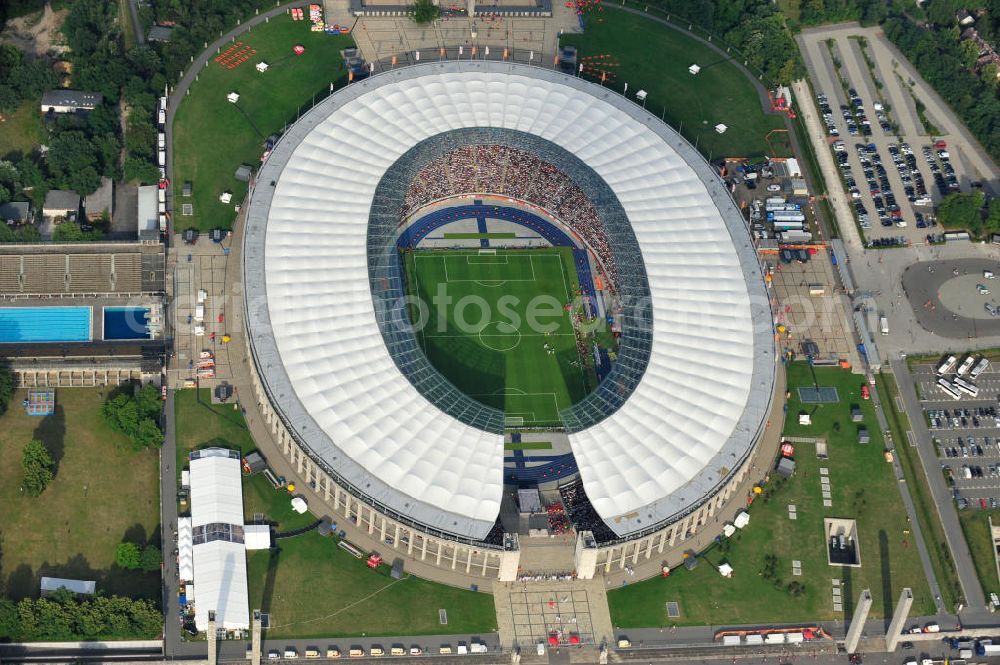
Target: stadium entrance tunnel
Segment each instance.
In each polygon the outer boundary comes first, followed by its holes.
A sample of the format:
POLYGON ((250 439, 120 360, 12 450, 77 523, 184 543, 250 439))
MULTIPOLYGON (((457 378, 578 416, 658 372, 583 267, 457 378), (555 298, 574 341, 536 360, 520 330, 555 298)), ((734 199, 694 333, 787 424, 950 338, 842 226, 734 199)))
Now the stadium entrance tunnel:
POLYGON ((438 409, 471 426, 494 433, 521 429, 581 431, 605 419, 624 404, 640 381, 649 362, 653 320, 648 280, 638 242, 620 202, 604 180, 572 153, 541 137, 510 129, 468 128, 441 133, 416 144, 391 165, 378 183, 369 217, 367 246, 370 286, 380 332, 399 371, 438 409), (542 305, 554 310, 546 321, 529 315, 542 305), (487 224, 502 224, 506 233, 490 233, 487 224), (440 234, 450 226, 474 232, 440 234))

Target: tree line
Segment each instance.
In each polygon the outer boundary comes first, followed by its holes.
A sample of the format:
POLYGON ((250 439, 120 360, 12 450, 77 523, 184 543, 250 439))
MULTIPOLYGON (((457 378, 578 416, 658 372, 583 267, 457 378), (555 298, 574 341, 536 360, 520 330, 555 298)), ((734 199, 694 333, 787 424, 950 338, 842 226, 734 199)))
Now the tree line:
POLYGON ((79 598, 68 590, 60 589, 49 596, 37 599, 26 598, 16 602, 6 597, 0 597, 0 640, 21 641, 52 641, 133 638, 153 638, 161 634, 163 619, 157 605, 148 599, 133 599, 117 596, 95 596, 79 598))
POLYGON ((951 24, 932 28, 919 26, 908 17, 896 14, 887 19, 883 25, 886 36, 896 45, 955 112, 994 160, 1000 160, 1000 100, 997 95, 996 67, 985 67, 979 75, 972 69, 969 54, 960 41, 957 23, 951 14, 951 24))

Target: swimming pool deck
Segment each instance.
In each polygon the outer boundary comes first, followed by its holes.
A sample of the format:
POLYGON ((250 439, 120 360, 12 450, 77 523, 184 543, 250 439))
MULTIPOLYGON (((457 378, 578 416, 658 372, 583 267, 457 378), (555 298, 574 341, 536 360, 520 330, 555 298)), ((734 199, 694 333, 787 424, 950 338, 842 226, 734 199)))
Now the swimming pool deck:
MULTIPOLYGON (((138 307, 147 308, 160 303, 159 299, 154 297, 132 298, 103 298, 65 297, 47 298, 21 298, 9 300, 0 299, 0 308, 74 307, 90 307, 90 321, 91 339, 87 341, 25 342, 0 342, 0 347, 5 355, 25 357, 17 347, 25 345, 36 347, 47 344, 66 345, 88 345, 98 342, 121 342, 126 340, 104 340, 103 307, 138 307)), ((128 340, 141 342, 154 340, 128 340)))

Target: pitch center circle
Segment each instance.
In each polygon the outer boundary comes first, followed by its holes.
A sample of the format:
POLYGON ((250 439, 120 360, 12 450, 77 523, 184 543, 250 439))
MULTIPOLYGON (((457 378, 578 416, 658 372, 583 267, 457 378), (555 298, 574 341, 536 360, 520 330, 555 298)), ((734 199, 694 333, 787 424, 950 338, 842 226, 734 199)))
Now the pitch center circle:
POLYGON ((495 351, 502 352, 511 350, 517 347, 521 340, 521 334, 519 330, 508 323, 502 322, 491 322, 485 325, 478 333, 478 338, 481 344, 490 349, 495 351))

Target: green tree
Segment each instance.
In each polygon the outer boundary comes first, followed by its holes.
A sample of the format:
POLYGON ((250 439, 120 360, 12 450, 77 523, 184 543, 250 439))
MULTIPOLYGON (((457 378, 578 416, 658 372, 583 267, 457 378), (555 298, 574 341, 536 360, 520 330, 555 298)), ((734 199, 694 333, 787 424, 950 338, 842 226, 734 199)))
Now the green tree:
POLYGON ((134 449, 139 450, 149 447, 157 447, 162 444, 162 431, 158 425, 162 407, 159 392, 154 386, 148 384, 136 393, 121 392, 108 399, 102 407, 102 414, 111 428, 126 435, 132 443, 134 449))
POLYGON ((8 367, 0 362, 0 415, 6 412, 14 393, 14 379, 13 374, 8 367))
POLYGON ((53 472, 54 462, 44 444, 37 440, 31 440, 24 448, 22 460, 22 466, 24 474, 23 486, 26 493, 30 496, 37 497, 44 491, 53 478, 53 472))
POLYGON ((0 597, 0 640, 13 640, 17 639, 20 633, 20 625, 17 607, 13 601, 6 597, 0 597))
POLYGON ((987 209, 986 227, 991 231, 996 231, 1000 230, 1000 198, 992 198, 987 209))
POLYGON ((92 241, 99 240, 103 237, 103 233, 99 230, 95 228, 87 231, 82 230, 80 224, 73 222, 63 222, 55 227, 53 232, 52 239, 57 242, 65 242, 92 241))
POLYGON ((411 16, 414 22, 418 24, 428 24, 440 17, 440 11, 438 7, 434 5, 433 0, 416 0, 412 6, 412 12, 411 16))
POLYGON ((115 562, 118 566, 127 570, 134 570, 139 569, 142 564, 142 557, 140 549, 135 543, 129 542, 122 542, 116 546, 115 562))
POLYGON ((145 158, 130 154, 126 158, 123 167, 123 175, 125 180, 129 182, 138 181, 143 184, 154 184, 158 182, 160 178, 160 173, 157 167, 152 162, 145 158))
POLYGON ((956 192, 948 195, 942 199, 937 212, 939 221, 945 228, 954 229, 965 229, 976 235, 980 233, 983 223, 981 214, 985 197, 980 189, 967 193, 956 192))
POLYGON ((162 562, 162 555, 160 549, 154 545, 149 545, 143 550, 140 565, 142 570, 148 572, 155 572, 159 570, 162 562))

